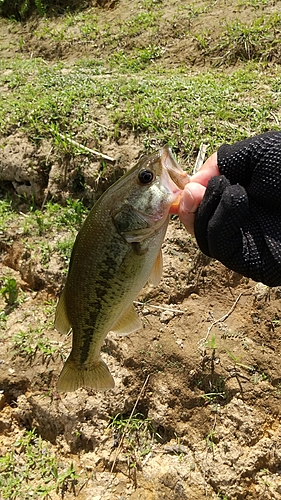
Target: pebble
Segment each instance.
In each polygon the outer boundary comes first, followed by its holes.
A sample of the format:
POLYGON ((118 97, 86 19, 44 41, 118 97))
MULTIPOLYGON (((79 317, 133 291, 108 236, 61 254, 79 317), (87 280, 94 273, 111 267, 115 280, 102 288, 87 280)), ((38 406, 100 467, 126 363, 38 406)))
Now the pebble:
POLYGON ((162 312, 160 316, 160 322, 162 323, 166 323, 170 321, 170 320, 174 318, 174 312, 172 311, 166 310, 162 312))

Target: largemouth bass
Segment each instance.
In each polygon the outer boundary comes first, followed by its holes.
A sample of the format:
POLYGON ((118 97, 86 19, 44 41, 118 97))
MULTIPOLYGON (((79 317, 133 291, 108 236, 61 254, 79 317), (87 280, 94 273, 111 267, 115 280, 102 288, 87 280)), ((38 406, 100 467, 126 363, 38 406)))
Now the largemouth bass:
POLYGON ((104 340, 109 330, 124 335, 141 328, 141 322, 133 306, 133 302, 150 277, 155 285, 160 281, 162 272, 162 261, 161 246, 168 226, 170 206, 175 203, 188 180, 187 174, 181 169, 172 155, 170 148, 165 146, 159 152, 143 157, 137 164, 106 191, 95 204, 78 233, 72 251, 67 280, 56 309, 55 326, 61 333, 67 333, 72 329, 72 349, 59 377, 57 387, 58 391, 72 391, 82 386, 90 387, 97 390, 106 390, 114 387, 114 381, 107 366, 100 357, 100 351, 104 340))

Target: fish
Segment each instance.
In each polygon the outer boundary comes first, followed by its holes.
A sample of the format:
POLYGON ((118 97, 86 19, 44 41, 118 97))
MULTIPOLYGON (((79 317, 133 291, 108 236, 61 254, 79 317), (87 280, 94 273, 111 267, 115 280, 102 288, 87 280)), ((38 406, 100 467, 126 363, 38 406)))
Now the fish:
POLYGON ((133 302, 150 278, 154 286, 159 283, 162 273, 162 254, 161 249, 170 217, 169 212, 172 205, 176 203, 189 178, 176 161, 169 146, 165 145, 158 151, 142 157, 138 163, 107 189, 94 205, 78 233, 72 250, 67 278, 56 309, 55 320, 55 327, 61 334, 68 334, 72 329, 72 348, 59 376, 57 384, 58 392, 74 391, 82 386, 102 391, 112 389, 115 385, 114 380, 106 364, 101 358, 100 352, 105 338, 110 331, 123 336, 142 328, 142 323, 134 307, 133 302))

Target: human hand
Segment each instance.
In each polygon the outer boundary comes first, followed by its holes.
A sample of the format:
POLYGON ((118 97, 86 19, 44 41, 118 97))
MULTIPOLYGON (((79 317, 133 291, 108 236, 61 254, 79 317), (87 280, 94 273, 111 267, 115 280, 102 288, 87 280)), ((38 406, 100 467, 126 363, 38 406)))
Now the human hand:
POLYGON ((189 233, 194 234, 194 224, 195 214, 203 198, 209 180, 214 176, 219 175, 219 171, 217 163, 217 153, 215 153, 209 157, 197 173, 190 178, 190 182, 186 186, 182 193, 177 207, 173 206, 171 213, 177 213, 180 219, 189 233))
POLYGON ((215 258, 234 271, 270 286, 277 286, 281 284, 281 132, 269 132, 234 144, 221 146, 218 151, 217 162, 221 175, 212 177, 208 183, 207 187, 194 219, 194 231, 197 242, 202 252, 207 255, 215 258))
POLYGON ((172 213, 177 213, 188 231, 195 236, 202 253, 217 259, 227 267, 243 275, 271 286, 281 286, 281 131, 271 131, 230 145, 224 144, 205 163, 202 167, 190 180, 183 191, 178 205, 172 213))

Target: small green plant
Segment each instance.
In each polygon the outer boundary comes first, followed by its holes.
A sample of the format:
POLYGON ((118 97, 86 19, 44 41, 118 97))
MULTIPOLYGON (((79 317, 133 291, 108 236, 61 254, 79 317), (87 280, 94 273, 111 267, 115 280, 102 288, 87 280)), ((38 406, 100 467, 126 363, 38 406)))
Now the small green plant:
POLYGON ((143 32, 143 30, 154 29, 152 28, 157 28, 157 24, 159 19, 159 6, 158 9, 149 10, 146 12, 144 11, 135 15, 135 16, 131 18, 127 21, 122 23, 120 26, 120 33, 119 31, 120 36, 136 36, 143 32))
POLYGON ((56 245, 56 248, 60 254, 64 257, 65 261, 68 262, 70 258, 74 242, 74 238, 69 238, 58 242, 56 245))
POLYGON ((30 327, 25 331, 21 330, 13 336, 14 351, 16 355, 23 356, 23 357, 27 356, 28 358, 33 359, 37 353, 41 354, 44 361, 49 361, 58 351, 58 345, 51 341, 46 335, 43 328, 37 328, 33 329, 30 327))
POLYGON ((251 376, 251 380, 253 384, 257 384, 268 379, 267 375, 263 372, 259 373, 260 372, 256 372, 251 376))
POLYGON ((218 349, 218 346, 216 342, 216 338, 215 335, 212 335, 211 339, 208 339, 205 343, 205 348, 212 350, 214 350, 218 349))
POLYGON ((232 352, 227 349, 225 349, 225 350, 231 359, 234 363, 235 368, 236 366, 241 367, 251 372, 254 370, 254 367, 250 365, 246 365, 240 362, 239 359, 240 361, 241 356, 235 356, 232 352))
POLYGON ((18 354, 22 356, 30 356, 35 354, 34 344, 33 343, 33 333, 30 329, 26 332, 22 330, 19 331, 19 332, 14 335, 12 340, 13 340, 15 352, 18 354))
MULTIPOLYGON (((72 233, 76 233, 83 221, 88 211, 81 200, 75 200, 71 198, 66 201, 66 206, 62 206, 49 200, 44 209, 39 210, 31 206, 29 210, 22 218, 22 230, 25 237, 35 233, 39 236, 44 236, 48 234, 57 232, 57 229, 62 230, 66 229, 72 233)), ((52 249, 50 244, 42 242, 41 248, 42 250, 43 264, 46 264, 48 260, 48 255, 52 249)))
POLYGON ((276 394, 281 395, 281 383, 278 383, 275 388, 275 392, 276 394))
POLYGON ((6 199, 0 200, 0 231, 2 231, 6 230, 9 223, 11 221, 15 218, 15 213, 13 209, 11 200, 7 198, 6 199))
POLYGON ((153 427, 151 419, 147 418, 142 413, 138 413, 128 418, 121 414, 117 414, 116 416, 112 417, 109 426, 113 431, 116 444, 117 447, 120 442, 122 443, 122 453, 126 457, 129 469, 136 468, 140 465, 142 459, 150 452, 153 441, 155 438, 161 439, 161 437, 153 427))
POLYGON ((125 70, 129 70, 132 72, 137 72, 144 69, 153 62, 161 57, 162 53, 162 48, 159 46, 155 46, 149 45, 144 48, 134 49, 131 54, 119 50, 113 53, 110 59, 110 64, 113 68, 117 64, 121 67, 119 68, 125 70))
POLYGON ((41 261, 44 267, 48 267, 47 266, 50 260, 52 249, 49 243, 43 242, 42 241, 40 245, 41 251, 41 261))
POLYGON ((68 224, 69 227, 73 225, 77 227, 81 225, 85 215, 86 211, 82 201, 80 200, 75 200, 71 198, 69 199, 68 199, 66 203, 66 207, 63 214, 61 218, 62 223, 68 224))
POLYGON ((194 39, 195 38, 199 48, 204 51, 209 51, 210 45, 210 33, 208 32, 204 32, 202 33, 201 33, 194 35, 194 39))
POLYGON ((239 0, 237 5, 240 7, 241 6, 248 6, 248 5, 254 8, 255 9, 259 9, 262 4, 262 6, 266 6, 273 0, 239 0))
POLYGON ((216 340, 215 334, 209 339, 207 339, 204 345, 205 349, 203 358, 202 363, 202 373, 200 379, 196 381, 196 385, 202 390, 204 390, 204 394, 202 396, 206 404, 210 404, 215 405, 227 402, 229 397, 225 384, 226 382, 224 377, 216 373, 216 369, 215 368, 216 364, 217 354, 221 349, 216 340))
POLYGON ((47 318, 52 317, 53 317, 57 305, 57 301, 56 300, 52 300, 50 299, 45 302, 42 309, 47 318))
POLYGON ((266 469, 262 469, 258 472, 257 477, 258 482, 264 485, 268 488, 272 487, 274 483, 270 479, 272 474, 270 470, 266 469))
POLYGON ((16 279, 8 276, 2 278, 2 286, 0 290, 1 295, 3 296, 8 306, 15 306, 18 302, 18 288, 17 284, 16 279))
POLYGON ((212 375, 209 380, 209 385, 210 391, 207 389, 204 390, 206 391, 202 396, 206 404, 217 404, 228 401, 227 400, 227 392, 225 386, 225 382, 224 378, 220 376, 216 376, 212 375))
POLYGON ((228 500, 228 499, 227 495, 224 494, 220 492, 218 492, 216 498, 220 499, 221 500, 228 500))
POLYGON ((6 328, 7 319, 7 315, 6 315, 5 311, 1 311, 0 314, 0 332, 5 330, 6 328))
POLYGON ((36 209, 31 205, 28 213, 24 215, 23 222, 23 234, 27 236, 31 234, 36 232, 37 236, 43 236, 46 232, 50 230, 51 226, 51 221, 45 216, 43 211, 36 209))
POLYGON ((78 476, 72 463, 66 470, 57 460, 56 455, 52 453, 51 446, 38 435, 35 429, 25 432, 12 445, 10 451, 0 457, 0 484, 1 498, 8 500, 27 500, 31 498, 51 498, 53 492, 63 496, 67 490, 71 490, 75 492, 75 487, 78 481, 78 476))

